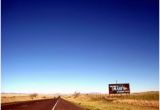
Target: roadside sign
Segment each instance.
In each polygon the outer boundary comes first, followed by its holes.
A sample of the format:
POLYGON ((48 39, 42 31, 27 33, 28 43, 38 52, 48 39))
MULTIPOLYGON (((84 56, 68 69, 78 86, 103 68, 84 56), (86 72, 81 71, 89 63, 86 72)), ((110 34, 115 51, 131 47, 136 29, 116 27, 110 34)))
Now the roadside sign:
POLYGON ((128 93, 129 95, 130 91, 130 88, 129 83, 120 83, 118 84, 109 84, 109 94, 119 94, 128 93))

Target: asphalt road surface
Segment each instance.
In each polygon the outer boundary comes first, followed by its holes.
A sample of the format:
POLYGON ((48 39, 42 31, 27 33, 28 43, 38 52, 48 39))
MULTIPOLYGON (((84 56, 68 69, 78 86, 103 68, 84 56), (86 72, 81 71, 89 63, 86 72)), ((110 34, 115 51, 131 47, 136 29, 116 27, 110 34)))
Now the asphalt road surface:
POLYGON ((56 102, 56 103, 52 110, 85 110, 81 108, 81 107, 74 104, 68 101, 61 98, 56 102))
POLYGON ((44 100, 30 101, 23 102, 17 103, 6 104, 1 106, 1 110, 85 110, 80 107, 68 101, 61 98, 56 98, 58 99, 48 99, 44 100))

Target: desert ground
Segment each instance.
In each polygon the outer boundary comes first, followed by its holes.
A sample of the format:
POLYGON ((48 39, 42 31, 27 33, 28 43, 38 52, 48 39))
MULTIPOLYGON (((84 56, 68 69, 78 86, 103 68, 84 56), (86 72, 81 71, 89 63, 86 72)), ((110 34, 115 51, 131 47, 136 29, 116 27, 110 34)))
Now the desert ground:
MULTIPOLYGON (((113 95, 94 93, 86 94, 82 94, 78 92, 75 92, 75 93, 67 95, 61 95, 62 98, 75 104, 79 106, 80 106, 86 110, 158 110, 159 108, 159 92, 149 92, 137 93, 133 93, 129 95, 113 95)), ((58 96, 58 94, 18 94, 7 94, 3 93, 2 95, 1 93, 1 102, 2 104, 14 102, 28 101, 30 100, 49 99, 51 99, 58 96)))
POLYGON ((20 93, 2 93, 1 96, 1 102, 2 104, 7 103, 18 102, 27 101, 34 100, 45 99, 49 99, 59 96, 56 94, 40 94, 34 93, 30 94, 20 93))
POLYGON ((84 94, 76 93, 71 96, 64 97, 67 98, 65 99, 80 105, 87 110, 159 110, 159 92, 145 92, 143 93, 133 93, 129 95, 110 96, 105 94, 84 94))

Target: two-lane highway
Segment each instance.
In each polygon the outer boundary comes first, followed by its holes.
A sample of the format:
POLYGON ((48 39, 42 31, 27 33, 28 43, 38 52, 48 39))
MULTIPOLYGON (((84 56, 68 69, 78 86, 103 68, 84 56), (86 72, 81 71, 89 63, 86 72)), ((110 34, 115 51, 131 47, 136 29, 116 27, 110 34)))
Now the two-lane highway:
POLYGON ((60 98, 52 99, 41 100, 33 101, 29 101, 16 103, 6 104, 1 106, 1 110, 83 110, 82 108, 70 102, 59 97, 60 98))
POLYGON ((2 106, 1 110, 50 110, 54 107, 53 106, 56 102, 56 100, 50 99, 46 99, 48 100, 43 100, 33 101, 29 101, 21 103, 10 104, 6 105, 2 105, 2 106))
POLYGON ((85 110, 79 106, 72 103, 68 101, 61 98, 59 98, 56 103, 52 110, 85 110))

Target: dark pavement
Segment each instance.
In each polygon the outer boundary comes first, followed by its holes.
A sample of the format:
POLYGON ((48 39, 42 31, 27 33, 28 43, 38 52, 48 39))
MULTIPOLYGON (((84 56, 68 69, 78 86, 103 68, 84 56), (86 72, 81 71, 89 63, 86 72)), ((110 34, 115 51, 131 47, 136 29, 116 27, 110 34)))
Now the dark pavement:
POLYGON ((31 101, 21 102, 6 104, 4 105, 3 103, 1 106, 1 110, 85 110, 80 107, 70 102, 59 97, 60 98, 54 99, 47 99, 43 100, 31 101))
POLYGON ((52 99, 47 99, 49 100, 45 100, 31 101, 26 102, 11 104, 7 105, 3 105, 1 106, 1 110, 52 110, 53 106, 54 105, 56 101, 55 101, 52 99))

